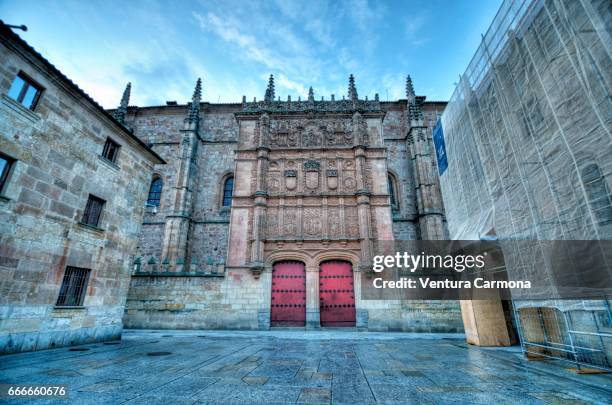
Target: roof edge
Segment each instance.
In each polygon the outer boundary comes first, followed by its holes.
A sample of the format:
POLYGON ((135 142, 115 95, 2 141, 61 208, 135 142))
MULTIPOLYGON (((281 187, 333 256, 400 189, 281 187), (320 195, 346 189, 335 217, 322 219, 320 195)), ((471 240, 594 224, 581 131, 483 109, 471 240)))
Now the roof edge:
POLYGON ((57 76, 70 88, 92 105, 96 111, 100 113, 113 125, 133 140, 156 160, 161 164, 166 164, 167 162, 144 142, 139 138, 130 130, 120 123, 108 112, 90 96, 75 83, 71 80, 49 61, 18 35, 13 32, 1 19, 0 22, 0 35, 16 43, 22 47, 32 55, 40 62, 48 68, 53 74, 57 76))

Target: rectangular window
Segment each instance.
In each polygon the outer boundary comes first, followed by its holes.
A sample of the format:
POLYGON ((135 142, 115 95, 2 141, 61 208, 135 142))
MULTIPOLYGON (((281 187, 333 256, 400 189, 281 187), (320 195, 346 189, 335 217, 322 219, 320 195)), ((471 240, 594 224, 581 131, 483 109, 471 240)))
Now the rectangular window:
POLYGON ((117 158, 120 146, 115 142, 109 138, 107 138, 102 154, 103 157, 112 162, 115 163, 117 158))
POLYGON ((15 160, 1 153, 0 154, 0 194, 2 193, 7 182, 12 168, 15 162, 15 160))
POLYGON ((86 292, 90 269, 71 267, 70 266, 66 268, 56 305, 59 306, 82 306, 86 292))
POLYGON ((89 196, 81 223, 92 226, 97 227, 99 222, 100 217, 105 201, 99 198, 89 194, 89 196))
POLYGON ((7 95, 29 109, 34 110, 42 92, 43 88, 27 76, 21 71, 14 80, 7 95))

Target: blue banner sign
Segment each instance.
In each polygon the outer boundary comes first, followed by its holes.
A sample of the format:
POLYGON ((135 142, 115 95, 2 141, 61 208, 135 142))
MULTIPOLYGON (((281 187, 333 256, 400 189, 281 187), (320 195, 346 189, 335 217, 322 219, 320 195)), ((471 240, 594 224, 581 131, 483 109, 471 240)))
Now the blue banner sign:
POLYGON ((433 140, 436 152, 437 158, 437 162, 440 176, 446 171, 448 165, 447 156, 445 146, 444 136, 443 131, 442 124, 439 118, 433 132, 433 140))

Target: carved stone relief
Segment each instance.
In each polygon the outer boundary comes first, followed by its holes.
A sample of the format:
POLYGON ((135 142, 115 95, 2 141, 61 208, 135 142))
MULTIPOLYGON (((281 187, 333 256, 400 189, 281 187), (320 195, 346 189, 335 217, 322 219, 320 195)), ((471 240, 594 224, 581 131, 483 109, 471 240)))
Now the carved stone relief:
POLYGON ((322 221, 321 212, 319 207, 313 207, 309 208, 304 208, 304 233, 308 236, 321 236, 322 230, 322 221))
POLYGON ((352 237, 359 237, 359 225, 358 220, 357 207, 350 207, 346 206, 345 209, 345 224, 346 228, 347 236, 352 237))
MULTIPOLYGON (((278 147, 282 148, 293 147, 305 147, 310 148, 326 146, 352 146, 354 138, 352 128, 354 123, 349 119, 335 119, 333 120, 313 117, 293 120, 272 120, 269 124, 269 130, 261 131, 268 133, 267 143, 271 148, 278 147)), ((263 126, 258 123, 258 130, 263 126)))
POLYGON ((329 190, 336 190, 338 186, 338 173, 336 169, 329 169, 326 171, 327 179, 327 186, 329 190))
POLYGON ((304 163, 305 181, 305 186, 307 190, 311 192, 318 190, 319 186, 319 182, 320 164, 318 161, 313 160, 309 160, 304 163))
POLYGON ((280 173, 274 172, 269 172, 267 178, 267 188, 268 192, 275 193, 277 193, 281 191, 281 184, 280 173))
POLYGON ((284 208, 283 231, 283 235, 288 237, 292 237, 296 236, 298 231, 297 220, 297 210, 294 208, 284 208))
POLYGON ((274 238, 278 236, 278 208, 268 208, 267 213, 267 223, 266 238, 274 238))
POLYGON ((336 207, 328 207, 328 230, 330 237, 337 237, 341 236, 342 232, 341 223, 342 220, 341 211, 342 208, 336 207))

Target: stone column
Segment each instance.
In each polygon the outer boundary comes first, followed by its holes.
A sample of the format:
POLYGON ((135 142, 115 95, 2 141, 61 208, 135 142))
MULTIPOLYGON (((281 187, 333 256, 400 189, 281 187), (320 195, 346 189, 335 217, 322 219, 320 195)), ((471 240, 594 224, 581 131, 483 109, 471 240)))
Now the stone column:
POLYGON ((181 152, 178 173, 176 180, 172 214, 166 215, 162 251, 162 271, 176 271, 180 272, 186 269, 185 265, 189 260, 189 242, 191 230, 191 219, 193 204, 193 194, 195 182, 197 148, 199 140, 197 124, 186 122, 182 132, 181 152))
POLYGON ((195 185, 195 177, 197 173, 197 166, 196 161, 198 144, 200 140, 199 129, 201 94, 201 79, 197 79, 192 99, 187 110, 181 135, 179 166, 175 186, 175 194, 173 204, 172 213, 165 218, 165 225, 162 250, 162 271, 173 271, 182 272, 190 260, 189 253, 189 242, 191 231, 191 218, 193 207, 193 193, 195 185))
POLYGON ((417 207, 418 221, 422 240, 444 240, 443 206, 437 177, 434 172, 435 168, 432 161, 433 157, 429 143, 426 129, 423 125, 422 120, 412 120, 408 136, 408 145, 410 152, 415 180, 415 188, 417 200, 417 207))
POLYGON ((365 165, 366 167, 366 161, 365 148, 362 146, 355 146, 356 173, 357 191, 356 193, 358 208, 359 235, 361 242, 361 265, 367 267, 371 261, 371 258, 373 253, 372 232, 370 201, 370 192, 367 187, 365 165))
POLYGON ((320 287, 319 274, 319 268, 316 266, 306 266, 306 329, 316 329, 320 328, 320 308, 319 291, 320 287))
POLYGON ((264 249, 266 225, 266 219, 267 195, 265 178, 267 173, 269 154, 269 148, 263 146, 267 139, 269 120, 267 115, 263 115, 260 121, 261 134, 257 150, 256 185, 256 191, 254 197, 253 224, 251 240, 252 240, 251 249, 250 268, 255 278, 258 278, 264 268, 264 249))

